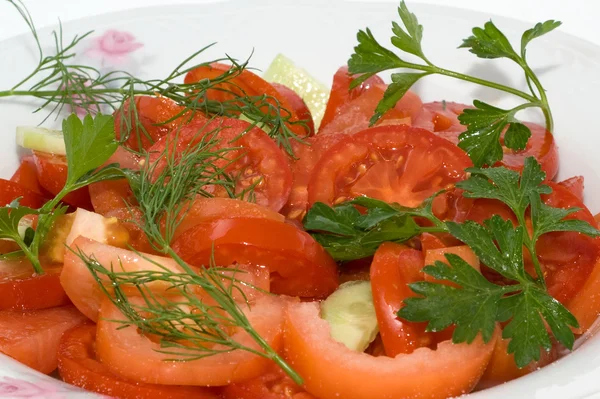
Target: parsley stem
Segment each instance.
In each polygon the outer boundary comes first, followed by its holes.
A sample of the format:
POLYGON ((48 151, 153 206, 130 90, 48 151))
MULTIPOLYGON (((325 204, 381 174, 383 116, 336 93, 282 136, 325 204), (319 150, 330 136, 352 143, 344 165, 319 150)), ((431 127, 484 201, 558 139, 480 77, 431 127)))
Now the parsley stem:
POLYGON ((44 274, 44 271, 38 258, 37 255, 32 252, 30 248, 19 235, 15 235, 14 240, 25 254, 30 261, 34 270, 36 274, 44 274))
POLYGON ((524 69, 529 81, 533 82, 537 89, 540 97, 541 104, 539 105, 544 115, 547 130, 553 133, 554 124, 553 123, 553 118, 549 107, 549 103, 547 97, 546 92, 542 85, 537 76, 525 62, 520 66, 524 69))
MULTIPOLYGON (((538 258, 537 253, 535 246, 535 240, 529 234, 526 229, 523 234, 524 236, 524 244, 531 256, 535 269, 538 281, 541 283, 545 290, 546 284, 544 276, 541 265, 538 258)), ((520 225, 523 226, 527 225, 523 214, 517 214, 517 218, 520 225)))

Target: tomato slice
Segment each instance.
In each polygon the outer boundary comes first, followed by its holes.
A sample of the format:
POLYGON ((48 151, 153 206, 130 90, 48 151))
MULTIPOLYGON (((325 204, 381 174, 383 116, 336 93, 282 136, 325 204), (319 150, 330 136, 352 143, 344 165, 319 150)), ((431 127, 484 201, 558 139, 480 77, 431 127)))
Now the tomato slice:
POLYGON ((290 377, 285 374, 281 368, 273 364, 266 373, 255 379, 248 381, 229 385, 222 391, 222 399, 317 399, 295 383, 290 377))
POLYGON ((370 277, 374 304, 381 338, 387 356, 392 357, 402 353, 411 353, 417 348, 429 346, 431 342, 431 334, 425 332, 426 323, 413 323, 402 320, 397 317, 397 312, 403 305, 403 300, 414 295, 407 284, 418 281, 422 281, 424 277, 422 271, 424 264, 423 254, 417 250, 398 244, 388 242, 381 245, 376 252, 371 266, 370 277))
POLYGON ((37 174, 36 169, 35 162, 32 156, 27 156, 21 160, 20 166, 17 170, 9 180, 20 185, 21 186, 44 196, 47 194, 40 184, 37 178, 37 174))
POLYGON ((86 319, 72 306, 54 308, 24 312, 11 310, 0 310, 0 352, 1 352, 36 370, 46 374, 50 373, 57 368, 57 350, 60 338, 65 331, 82 322, 86 319))
POLYGON ((318 201, 328 204, 334 204, 360 196, 368 196, 388 202, 396 202, 405 206, 416 207, 425 199, 441 189, 453 187, 453 184, 465 178, 464 169, 472 164, 465 153, 457 147, 425 130, 400 125, 398 126, 384 126, 368 129, 348 137, 331 147, 321 158, 315 167, 308 186, 308 198, 311 205, 318 201))
MULTIPOLYGON (((174 355, 162 353, 160 344, 141 334, 133 327, 123 328, 120 322, 127 319, 110 301, 105 300, 102 305, 97 330, 96 350, 99 360, 117 375, 135 381, 154 384, 180 385, 220 386, 256 378, 265 372, 271 363, 268 359, 249 352, 240 350, 226 351, 200 359, 184 361, 172 361, 174 355)), ((275 350, 280 350, 282 346, 282 325, 284 308, 286 301, 278 297, 264 296, 257 300, 251 308, 242 306, 250 323, 260 336, 275 350)), ((245 332, 235 331, 231 337, 242 345, 257 350, 261 350, 252 338, 245 332)), ((189 350, 189 355, 198 356, 198 351, 189 350)), ((214 349, 226 349, 216 345, 214 349)), ((136 298, 130 298, 135 304, 136 298)))
POLYGON ((457 117, 467 108, 472 108, 474 107, 464 104, 443 101, 439 102, 434 102, 423 104, 422 110, 413 122, 413 126, 423 128, 432 132, 439 136, 448 140, 455 144, 458 144, 458 136, 466 130, 466 126, 462 125, 457 117))
POLYGON ((589 277, 583 286, 579 291, 567 305, 567 307, 577 319, 580 327, 574 331, 579 334, 583 334, 590 329, 600 315, 600 259, 598 259, 595 264, 593 269, 589 277))
POLYGON ((172 245, 173 250, 187 262, 199 266, 208 266, 212 256, 216 265, 227 265, 239 263, 266 267, 271 273, 271 291, 278 294, 306 297, 325 297, 333 292, 339 284, 337 265, 322 247, 307 233, 289 224, 266 219, 248 218, 238 218, 234 219, 222 219, 209 223, 199 225, 183 233, 172 245))
POLYGON ((318 303, 301 303, 289 306, 286 316, 284 342, 286 357, 292 367, 304 378, 306 391, 322 399, 372 399, 421 398, 444 398, 457 396, 470 392, 478 382, 491 356, 498 332, 489 343, 485 344, 479 336, 472 344, 453 344, 449 341, 440 343, 436 350, 421 348, 411 354, 399 355, 395 358, 377 357, 353 351, 333 340, 328 323, 320 318, 318 303))
MULTIPOLYGON (((301 119, 294 111, 294 106, 290 104, 287 97, 281 93, 272 85, 248 69, 245 69, 235 76, 229 78, 226 83, 216 84, 214 88, 206 91, 206 95, 208 99, 223 102, 231 100, 235 98, 235 94, 247 97, 251 97, 255 96, 259 97, 264 95, 268 96, 267 102, 273 105, 278 106, 289 112, 290 122, 296 122, 301 119)), ((185 84, 198 82, 204 79, 214 79, 221 78, 230 73, 232 66, 219 63, 211 63, 213 64, 199 67, 191 71, 185 76, 184 80, 185 84)), ((297 135, 301 137, 310 135, 309 129, 301 125, 292 123, 287 126, 297 135)), ((272 113, 268 106, 265 106, 261 109, 266 113, 272 113)), ((286 112, 282 110, 282 116, 286 116, 286 112)))
POLYGON ((355 88, 351 90, 350 85, 353 79, 353 76, 349 74, 347 66, 343 66, 338 69, 333 78, 332 86, 324 115, 321 122, 320 128, 322 129, 339 115, 341 108, 350 101, 358 97, 373 86, 380 85, 385 85, 384 81, 379 76, 375 75, 369 78, 355 88))
POLYGON ((178 225, 173 235, 173 240, 177 239, 184 232, 202 223, 208 223, 218 219, 247 218, 264 218, 276 221, 283 222, 284 218, 282 215, 268 208, 252 203, 235 199, 225 198, 204 198, 198 197, 188 209, 178 225))
MULTIPOLYGON (((352 134, 367 129, 370 125, 370 120, 374 113, 378 103, 383 97, 386 87, 385 85, 375 85, 356 98, 343 105, 339 110, 335 119, 334 119, 324 127, 322 124, 318 134, 323 135, 336 133, 347 134, 352 134)), ((378 125, 397 124, 405 124, 410 125, 412 120, 420 111, 422 103, 419 97, 409 90, 402 98, 393 109, 389 110, 377 123, 378 125)))
MULTIPOLYGON (((225 148, 237 148, 221 155, 224 159, 215 162, 215 167, 224 167, 226 171, 236 183, 235 192, 240 194, 254 185, 253 192, 257 203, 277 211, 285 204, 291 190, 292 178, 290 167, 285 155, 265 132, 245 121, 228 118, 217 118, 206 124, 202 123, 193 123, 173 132, 155 144, 150 150, 150 164, 158 163, 155 167, 154 173, 160 173, 167 164, 165 156, 167 146, 174 151, 180 153, 190 146, 196 145, 202 141, 219 140, 213 151, 225 148)), ((221 187, 205 188, 215 196, 228 196, 226 190, 221 187)))
POLYGON ((173 386, 146 384, 129 381, 114 374, 103 364, 97 360, 95 348, 96 326, 90 323, 86 323, 73 328, 63 334, 58 350, 58 368, 61 378, 67 383, 78 386, 86 390, 122 399, 154 399, 159 397, 163 399, 185 399, 189 398, 206 399, 218 399, 218 395, 208 388, 196 387, 173 386))
POLYGON ((41 207, 45 203, 45 199, 42 195, 31 190, 17 183, 4 179, 0 179, 0 206, 4 206, 9 204, 16 199, 20 197, 20 204, 26 206, 36 209, 41 207))
POLYGON ((284 85, 276 83, 270 83, 278 92, 282 96, 287 100, 292 110, 297 116, 300 121, 304 121, 306 123, 308 131, 308 136, 311 136, 315 134, 315 128, 314 123, 311 112, 306 104, 302 98, 292 89, 284 85))
POLYGON ((45 273, 40 275, 35 273, 31 264, 28 260, 24 259, 11 261, 0 261, 0 301, 0 310, 12 309, 25 310, 32 310, 49 308, 68 304, 70 302, 61 285, 59 279, 61 267, 44 267, 45 273))
MULTIPOLYGON (((95 183, 89 185, 89 191, 92 204, 95 212, 100 214, 105 215, 112 210, 137 205, 137 201, 126 178, 118 180, 111 180, 95 183)), ((120 146, 104 165, 115 164, 119 164, 121 168, 126 168, 136 170, 140 169, 139 163, 140 159, 137 155, 120 146)))
MULTIPOLYGON (((125 272, 135 272, 147 270, 154 271, 168 270, 179 273, 184 272, 173 259, 147 254, 141 254, 97 242, 80 236, 70 245, 76 252, 80 251, 88 256, 92 256, 102 265, 107 268, 114 266, 125 272)), ((65 291, 75 306, 85 315, 92 320, 97 321, 101 302, 105 294, 81 258, 72 251, 66 251, 63 268, 60 277, 60 281, 65 291)), ((156 292, 162 292, 171 287, 167 282, 155 281, 144 285, 156 292)), ((139 294, 136 289, 132 288, 129 294, 134 295, 139 294)))
MULTIPOLYGON (((34 151, 33 154, 36 166, 38 180, 43 188, 53 195, 57 195, 63 188, 67 179, 67 164, 66 157, 34 151)), ((87 210, 92 210, 92 206, 90 198, 88 187, 84 187, 67 194, 62 200, 64 202, 75 207, 83 208, 87 210)))
POLYGON ((134 96, 135 110, 131 109, 131 100, 127 99, 122 107, 113 113, 116 138, 121 140, 125 131, 127 138, 124 143, 124 145, 136 151, 150 148, 157 140, 166 135, 172 130, 185 124, 192 120, 199 121, 207 119, 201 114, 197 113, 193 114, 189 111, 185 112, 185 108, 177 104, 172 100, 168 98, 159 96, 134 96), (144 129, 138 129, 135 118, 144 129))
POLYGON ((120 225, 126 229, 129 235, 128 245, 134 249, 141 252, 154 254, 156 251, 149 241, 148 237, 140 226, 144 221, 141 210, 137 207, 123 207, 121 208, 116 208, 105 213, 104 216, 110 218, 114 217, 118 219, 120 225))
POLYGON ((581 201, 583 202, 584 196, 584 176, 575 176, 557 183, 565 188, 574 195, 581 201))

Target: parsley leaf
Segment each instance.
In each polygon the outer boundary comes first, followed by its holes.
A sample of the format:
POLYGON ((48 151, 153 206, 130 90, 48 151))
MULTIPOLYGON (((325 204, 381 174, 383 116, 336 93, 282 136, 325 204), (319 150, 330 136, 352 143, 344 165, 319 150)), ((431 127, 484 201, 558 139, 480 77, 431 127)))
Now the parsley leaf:
POLYGON ((559 27, 562 23, 559 21, 552 20, 548 20, 542 23, 537 23, 534 27, 524 32, 521 39, 521 56, 524 60, 526 57, 526 47, 530 41, 534 39, 544 35, 559 27))
POLYGON ((463 43, 458 48, 468 48, 470 52, 481 58, 495 59, 496 58, 508 58, 518 62, 519 56, 515 51, 505 35, 494 25, 492 21, 488 21, 483 28, 476 27, 472 29, 473 35, 463 40, 463 43))
POLYGON ((385 113, 394 107, 399 100, 403 97, 413 84, 423 77, 430 73, 395 73, 391 75, 392 83, 387 87, 381 100, 376 107, 374 115, 371 117, 370 122, 372 124, 376 123, 385 113))
POLYGON ((419 23, 415 15, 409 11, 404 1, 402 1, 398 9, 398 13, 406 29, 405 31, 400 25, 395 22, 392 22, 392 31, 394 35, 391 39, 392 44, 401 50, 419 57, 429 63, 423 53, 421 45, 423 31, 423 27, 419 23))

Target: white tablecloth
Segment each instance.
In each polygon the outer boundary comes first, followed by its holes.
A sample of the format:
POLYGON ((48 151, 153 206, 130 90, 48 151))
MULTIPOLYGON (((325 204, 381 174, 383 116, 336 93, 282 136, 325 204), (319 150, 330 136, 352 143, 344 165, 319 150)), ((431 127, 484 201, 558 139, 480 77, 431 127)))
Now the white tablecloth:
MULTIPOLYGON (((419 3, 442 4, 485 12, 490 15, 499 15, 515 18, 533 23, 549 19, 557 19, 563 22, 562 31, 581 37, 600 45, 600 25, 598 21, 600 14, 600 1, 595 0, 443 0, 408 0, 408 3, 419 3)), ((24 0, 38 27, 42 27, 55 24, 59 17, 64 22, 83 17, 109 12, 146 6, 151 6, 172 3, 166 0, 104 0, 100 1, 88 0, 24 0)), ((18 34, 26 32, 27 28, 9 4, 5 0, 0 0, 0 40, 18 34)), ((175 0, 173 3, 201 3, 207 0, 175 0)), ((291 1, 289 0, 272 0, 276 1, 291 1)), ((395 2, 399 0, 390 0, 395 2)))

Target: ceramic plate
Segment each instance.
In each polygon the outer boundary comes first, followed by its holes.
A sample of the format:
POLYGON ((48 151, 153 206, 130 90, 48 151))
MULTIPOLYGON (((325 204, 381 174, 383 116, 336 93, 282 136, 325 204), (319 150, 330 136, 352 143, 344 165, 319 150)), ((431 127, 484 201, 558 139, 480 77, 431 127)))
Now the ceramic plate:
MULTIPOLYGON (((338 67, 346 62, 354 44, 357 29, 370 26, 378 38, 390 37, 390 21, 396 18, 397 2, 329 1, 231 1, 206 1, 195 5, 155 7, 103 15, 64 24, 64 38, 92 30, 96 30, 83 44, 77 59, 104 69, 120 68, 146 78, 164 76, 186 56, 211 42, 219 42, 202 56, 205 61, 219 57, 225 53, 242 60, 252 55, 251 66, 265 68, 278 52, 285 54, 327 84, 338 67), (102 42, 115 31, 124 42, 121 51, 102 42)), ((600 146, 595 109, 600 86, 600 47, 559 32, 555 32, 535 41, 528 52, 528 57, 548 91, 556 123, 556 136, 561 158, 559 179, 577 175, 585 175, 587 203, 593 213, 600 211, 600 168, 597 151, 600 146)), ((520 70, 509 62, 479 60, 465 50, 455 49, 473 26, 480 26, 491 17, 512 40, 518 40, 522 32, 532 26, 515 20, 446 7, 417 4, 409 5, 425 28, 424 51, 435 64, 524 88, 525 82, 520 70)), ((467 396, 472 399, 537 398, 592 398, 600 389, 600 338, 596 336, 572 354, 539 371, 506 385, 467 396)), ((0 397, 76 398, 93 396, 27 369, 7 358, 0 357, 0 397)), ((24 98, 0 99, 0 134, 2 139, 0 173, 2 177, 9 177, 17 166, 18 152, 14 142, 15 126, 39 124, 45 117, 44 111, 32 115, 36 103, 24 98)), ((445 99, 451 101, 468 102, 477 97, 498 106, 510 105, 514 98, 442 77, 429 77, 419 83, 416 89, 425 101, 445 99)), ((35 47, 31 36, 20 36, 0 43, 0 91, 10 88, 35 66, 35 47)), ((40 30, 40 34, 45 50, 52 51, 51 30, 40 30)), ((541 122, 541 115, 531 113, 524 118, 541 122)), ((50 127, 58 125, 59 121, 51 119, 43 123, 50 127)))

